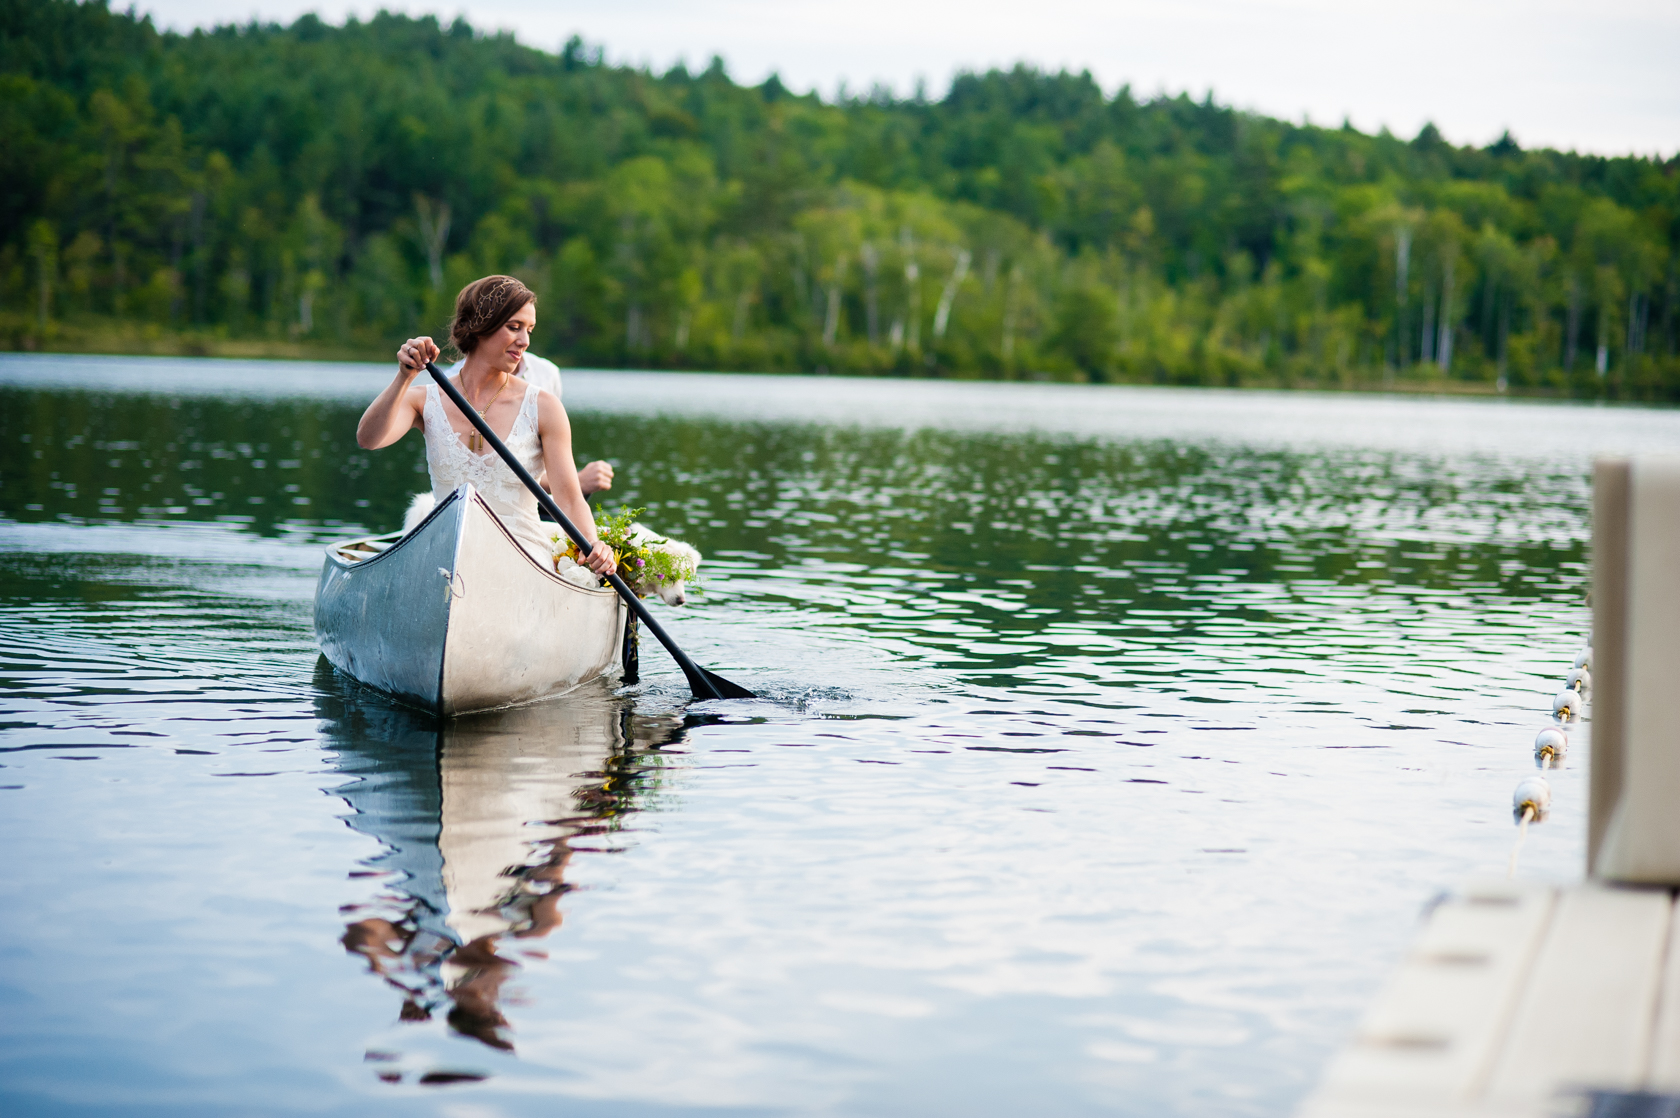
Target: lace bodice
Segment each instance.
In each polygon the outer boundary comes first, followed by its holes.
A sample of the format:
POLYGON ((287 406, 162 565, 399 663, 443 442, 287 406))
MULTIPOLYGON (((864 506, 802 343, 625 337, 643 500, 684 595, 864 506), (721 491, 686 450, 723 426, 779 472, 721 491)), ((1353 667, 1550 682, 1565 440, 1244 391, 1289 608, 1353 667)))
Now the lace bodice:
MULTIPOLYGON (((427 462, 434 498, 440 502, 465 482, 471 482, 508 527, 517 533, 525 526, 540 532, 536 499, 491 448, 480 454, 472 453, 450 424, 436 383, 426 385, 426 401, 423 416, 427 462)), ((517 418, 503 443, 533 476, 541 476, 543 466, 537 414, 538 391, 527 383, 517 418)))

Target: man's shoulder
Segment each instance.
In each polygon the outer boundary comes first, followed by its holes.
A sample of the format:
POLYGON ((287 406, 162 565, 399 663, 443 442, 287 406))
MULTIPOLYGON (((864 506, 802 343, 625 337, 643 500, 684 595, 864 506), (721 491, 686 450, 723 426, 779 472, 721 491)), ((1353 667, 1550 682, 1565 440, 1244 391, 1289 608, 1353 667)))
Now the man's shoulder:
POLYGON ((561 394, 561 378, 558 366, 546 359, 528 352, 524 356, 520 377, 534 386, 546 390, 558 398, 561 394))

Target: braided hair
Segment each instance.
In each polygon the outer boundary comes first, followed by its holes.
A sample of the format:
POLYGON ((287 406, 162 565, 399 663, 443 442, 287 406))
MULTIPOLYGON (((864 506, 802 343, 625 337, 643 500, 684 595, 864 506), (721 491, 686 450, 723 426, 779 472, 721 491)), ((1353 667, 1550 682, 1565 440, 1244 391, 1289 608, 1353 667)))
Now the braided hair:
POLYGON ((518 279, 505 275, 491 275, 472 282, 462 289, 456 300, 455 314, 449 329, 451 347, 463 356, 471 353, 482 339, 494 333, 525 306, 535 302, 536 295, 518 279))

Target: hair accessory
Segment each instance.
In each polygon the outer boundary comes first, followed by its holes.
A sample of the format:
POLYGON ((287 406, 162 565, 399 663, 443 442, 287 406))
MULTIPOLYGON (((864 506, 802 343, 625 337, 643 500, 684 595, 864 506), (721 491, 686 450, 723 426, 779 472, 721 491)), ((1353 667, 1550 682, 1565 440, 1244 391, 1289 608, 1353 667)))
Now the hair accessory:
POLYGON ((510 277, 504 277, 481 291, 475 300, 474 312, 464 325, 468 332, 475 333, 486 323, 493 319, 505 304, 509 290, 519 285, 519 281, 510 277))

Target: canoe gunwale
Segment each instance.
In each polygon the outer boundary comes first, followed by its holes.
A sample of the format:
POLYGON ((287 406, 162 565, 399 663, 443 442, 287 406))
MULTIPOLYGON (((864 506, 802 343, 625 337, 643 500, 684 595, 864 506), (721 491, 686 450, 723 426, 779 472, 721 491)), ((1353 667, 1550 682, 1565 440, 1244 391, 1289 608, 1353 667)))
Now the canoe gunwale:
POLYGON ((552 582, 589 595, 617 597, 617 592, 608 586, 584 587, 563 578, 553 569, 537 561, 511 533, 474 487, 469 483, 454 491, 435 505, 431 512, 411 530, 354 537, 326 544, 327 560, 344 570, 362 571, 397 551, 411 540, 419 537, 427 526, 456 500, 467 499, 475 501, 489 514, 491 521, 514 550, 533 568, 552 582), (353 544, 395 537, 395 541, 389 547, 362 560, 349 562, 338 556, 338 551, 353 544))

